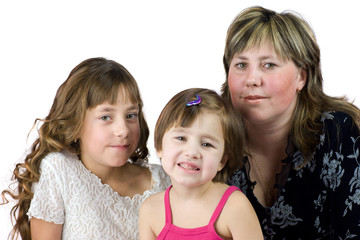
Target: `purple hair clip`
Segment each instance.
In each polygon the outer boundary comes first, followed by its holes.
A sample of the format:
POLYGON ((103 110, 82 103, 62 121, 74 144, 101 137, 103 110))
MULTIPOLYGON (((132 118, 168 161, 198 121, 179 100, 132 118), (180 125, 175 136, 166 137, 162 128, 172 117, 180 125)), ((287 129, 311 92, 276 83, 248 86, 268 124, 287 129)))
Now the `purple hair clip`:
POLYGON ((187 103, 186 106, 190 106, 199 105, 201 103, 201 99, 199 95, 196 94, 196 96, 195 94, 196 100, 192 100, 187 103))

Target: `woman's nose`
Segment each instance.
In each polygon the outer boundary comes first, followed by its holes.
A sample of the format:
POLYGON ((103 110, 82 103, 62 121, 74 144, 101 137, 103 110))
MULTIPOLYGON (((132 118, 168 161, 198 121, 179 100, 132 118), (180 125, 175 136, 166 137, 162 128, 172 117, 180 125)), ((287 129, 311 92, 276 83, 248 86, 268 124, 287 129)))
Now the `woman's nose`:
POLYGON ((258 71, 258 69, 254 67, 249 69, 248 74, 246 80, 246 85, 251 87, 252 86, 259 86, 261 85, 261 81, 260 74, 258 71))

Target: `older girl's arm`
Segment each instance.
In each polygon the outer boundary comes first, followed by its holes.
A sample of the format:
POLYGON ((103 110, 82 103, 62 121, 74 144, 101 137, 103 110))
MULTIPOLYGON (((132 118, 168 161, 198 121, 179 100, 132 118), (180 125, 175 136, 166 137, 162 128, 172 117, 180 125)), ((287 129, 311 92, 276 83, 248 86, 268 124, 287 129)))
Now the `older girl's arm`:
POLYGON ((61 224, 57 224, 49 222, 39 219, 35 218, 30 219, 30 224, 31 234, 32 240, 60 240, 62 235, 62 231, 63 225, 61 224))

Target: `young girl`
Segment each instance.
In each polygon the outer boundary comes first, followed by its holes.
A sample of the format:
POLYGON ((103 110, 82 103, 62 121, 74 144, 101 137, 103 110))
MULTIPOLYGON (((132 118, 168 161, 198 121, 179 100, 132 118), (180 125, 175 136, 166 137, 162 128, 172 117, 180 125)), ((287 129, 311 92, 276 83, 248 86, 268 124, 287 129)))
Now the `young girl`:
POLYGON ((17 238, 19 234, 25 239, 138 239, 138 210, 143 200, 153 193, 162 191, 171 184, 160 166, 147 164, 148 150, 146 146, 149 132, 142 110, 143 105, 136 81, 123 66, 113 61, 102 58, 93 58, 84 61, 74 68, 67 79, 58 90, 50 112, 39 129, 39 136, 33 144, 30 152, 26 157, 24 163, 17 164, 13 176, 18 182, 17 191, 13 192, 9 190, 1 192, 4 201, 6 193, 18 201, 10 213, 16 220, 11 238, 17 238))
POLYGON ((227 105, 216 93, 210 90, 197 88, 183 91, 174 96, 164 108, 157 122, 155 132, 155 148, 165 171, 170 177, 172 184, 167 190, 149 197, 140 208, 140 239, 262 239, 261 229, 254 210, 244 194, 235 187, 230 187, 222 182, 242 163, 243 147, 242 126, 232 110, 231 106, 227 105))

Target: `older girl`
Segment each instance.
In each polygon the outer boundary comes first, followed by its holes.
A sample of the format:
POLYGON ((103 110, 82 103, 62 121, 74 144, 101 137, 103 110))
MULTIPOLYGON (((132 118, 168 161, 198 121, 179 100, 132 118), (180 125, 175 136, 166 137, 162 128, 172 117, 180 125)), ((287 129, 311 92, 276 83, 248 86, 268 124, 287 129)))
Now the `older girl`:
POLYGON ((11 211, 16 221, 13 231, 13 238, 20 234, 23 239, 138 239, 138 210, 143 200, 153 193, 164 190, 170 183, 160 166, 147 164, 148 150, 146 146, 149 132, 142 110, 143 105, 136 81, 123 66, 113 61, 102 58, 92 58, 84 61, 74 68, 67 79, 59 88, 49 114, 42 122, 38 137, 33 144, 30 152, 26 157, 24 163, 18 163, 14 171, 14 177, 18 184, 17 191, 3 191, 2 196, 8 194, 18 202, 11 211))

